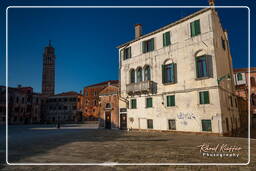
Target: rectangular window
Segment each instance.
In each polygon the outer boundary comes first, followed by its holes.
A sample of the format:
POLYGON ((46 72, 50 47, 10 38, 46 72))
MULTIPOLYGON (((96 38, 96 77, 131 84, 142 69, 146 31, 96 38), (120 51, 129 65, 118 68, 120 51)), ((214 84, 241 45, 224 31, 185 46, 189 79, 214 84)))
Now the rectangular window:
POLYGON ((152 101, 153 103, 151 96, 150 98, 146 98, 146 108, 151 108, 153 106, 152 101))
POLYGON ((239 81, 243 80, 243 77, 241 73, 237 73, 237 80, 239 81))
POLYGON ((200 26, 200 20, 197 20, 190 23, 190 25, 191 37, 193 37, 199 35, 201 33, 200 26))
POLYGON ((123 53, 123 60, 125 60, 131 58, 131 47, 126 47, 128 48, 124 48, 123 53))
POLYGON ((142 42, 142 45, 143 53, 146 53, 154 50, 154 38, 152 38, 148 40, 142 42))
POLYGON ((149 129, 153 129, 153 120, 152 119, 148 119, 147 122, 147 128, 149 129))
POLYGON ((136 99, 131 99, 131 109, 136 109, 137 108, 137 104, 136 99))
POLYGON ((200 100, 200 104, 209 104, 209 91, 202 91, 204 92, 199 92, 200 100))
POLYGON ((202 131, 212 131, 211 120, 202 120, 202 131))
POLYGON ((175 119, 172 119, 168 120, 169 131, 170 130, 176 130, 176 123, 175 119))
POLYGON ((163 45, 164 47, 170 45, 171 44, 170 37, 170 32, 167 32, 163 34, 163 45))
POLYGON ((174 106, 175 106, 175 95, 170 95, 172 96, 167 96, 167 107, 174 106))
POLYGON ((176 83, 176 78, 177 70, 176 72, 177 65, 175 63, 171 63, 173 64, 162 65, 162 82, 165 83, 176 83))

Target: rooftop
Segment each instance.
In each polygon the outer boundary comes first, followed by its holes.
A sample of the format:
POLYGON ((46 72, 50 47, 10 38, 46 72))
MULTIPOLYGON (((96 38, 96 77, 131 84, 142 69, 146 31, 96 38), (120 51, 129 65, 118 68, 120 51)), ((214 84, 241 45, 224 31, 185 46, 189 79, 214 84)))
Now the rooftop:
MULTIPOLYGON (((234 69, 233 70, 234 73, 244 72, 248 72, 248 68, 236 68, 234 69)), ((251 67, 250 70, 252 72, 256 72, 256 67, 251 67)))
POLYGON ((67 91, 69 92, 64 92, 57 94, 56 94, 50 97, 57 96, 75 96, 82 95, 78 93, 73 91, 67 91))
POLYGON ((202 13, 212 9, 211 7, 207 8, 204 8, 196 12, 181 19, 173 23, 167 25, 147 34, 141 36, 136 39, 130 41, 126 43, 122 44, 118 46, 117 47, 117 48, 121 48, 125 46, 127 46, 131 43, 135 42, 146 37, 150 36, 154 34, 162 31, 168 28, 172 27, 185 21, 192 18, 193 17, 198 16, 196 15, 202 14, 202 13))
POLYGON ((106 81, 99 83, 87 86, 84 88, 94 87, 98 86, 102 86, 105 85, 103 86, 110 84, 111 85, 115 84, 119 84, 119 81, 117 80, 108 80, 110 81, 106 81))

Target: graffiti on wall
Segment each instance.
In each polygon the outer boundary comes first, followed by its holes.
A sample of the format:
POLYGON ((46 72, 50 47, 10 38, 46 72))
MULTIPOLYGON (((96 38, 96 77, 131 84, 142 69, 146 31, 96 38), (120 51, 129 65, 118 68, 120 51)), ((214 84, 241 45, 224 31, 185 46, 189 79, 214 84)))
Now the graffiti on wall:
POLYGON ((191 120, 195 120, 196 122, 196 116, 192 113, 188 113, 190 112, 186 113, 180 112, 181 113, 177 114, 177 118, 179 119, 181 124, 184 125, 188 125, 188 121, 191 120))

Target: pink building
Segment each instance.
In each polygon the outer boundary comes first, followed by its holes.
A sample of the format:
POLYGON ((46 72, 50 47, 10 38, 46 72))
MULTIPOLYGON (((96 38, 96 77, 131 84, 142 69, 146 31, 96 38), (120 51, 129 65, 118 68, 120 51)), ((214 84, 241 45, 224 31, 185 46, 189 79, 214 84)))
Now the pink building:
POLYGON ((249 97, 251 105, 251 107, 250 114, 251 112, 252 118, 251 120, 252 126, 256 127, 256 67, 251 67, 249 72, 247 68, 234 69, 234 79, 236 87, 236 95, 240 96, 241 97, 245 100, 247 101, 249 97), (249 92, 249 87, 250 89, 250 95, 249 92), (250 72, 250 76, 249 74, 250 72))

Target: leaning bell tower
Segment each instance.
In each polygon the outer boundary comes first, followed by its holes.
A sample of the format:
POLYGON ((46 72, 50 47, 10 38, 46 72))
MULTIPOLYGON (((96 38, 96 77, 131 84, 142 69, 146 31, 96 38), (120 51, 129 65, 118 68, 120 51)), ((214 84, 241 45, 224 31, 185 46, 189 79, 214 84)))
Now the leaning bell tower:
POLYGON ((54 95, 55 91, 55 58, 56 58, 55 54, 55 50, 53 47, 52 48, 51 41, 49 41, 49 45, 46 47, 45 47, 43 55, 43 65, 42 82, 42 94, 47 96, 54 95))

